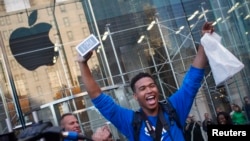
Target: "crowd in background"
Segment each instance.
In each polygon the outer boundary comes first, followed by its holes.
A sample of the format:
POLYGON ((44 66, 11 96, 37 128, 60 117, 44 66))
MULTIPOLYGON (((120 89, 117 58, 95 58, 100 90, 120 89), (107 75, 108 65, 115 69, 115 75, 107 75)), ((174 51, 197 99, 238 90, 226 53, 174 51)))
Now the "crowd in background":
POLYGON ((195 119, 194 115, 190 114, 187 119, 186 121, 186 125, 184 129, 185 136, 187 141, 207 141, 207 126, 210 125, 243 125, 250 124, 249 119, 250 121, 250 102, 249 97, 246 96, 242 99, 244 99, 244 102, 242 107, 241 108, 238 104, 232 103, 231 106, 231 112, 227 112, 223 111, 221 107, 217 107, 216 110, 217 116, 216 114, 216 119, 214 119, 211 117, 210 117, 209 113, 205 113, 204 115, 204 119, 202 122, 195 119))

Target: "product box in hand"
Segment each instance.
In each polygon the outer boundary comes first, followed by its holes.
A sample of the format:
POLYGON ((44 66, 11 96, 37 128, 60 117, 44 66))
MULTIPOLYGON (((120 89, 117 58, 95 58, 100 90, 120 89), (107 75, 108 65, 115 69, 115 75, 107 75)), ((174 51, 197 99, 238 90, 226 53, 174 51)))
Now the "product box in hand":
POLYGON ((76 49, 81 56, 83 57, 89 52, 95 49, 100 43, 97 39, 92 33, 90 36, 89 36, 76 46, 76 49))

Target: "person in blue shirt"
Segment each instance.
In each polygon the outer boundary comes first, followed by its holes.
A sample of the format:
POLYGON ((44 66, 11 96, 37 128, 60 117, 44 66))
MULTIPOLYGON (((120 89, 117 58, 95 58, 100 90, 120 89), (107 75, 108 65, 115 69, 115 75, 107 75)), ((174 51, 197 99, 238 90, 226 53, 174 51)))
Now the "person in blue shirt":
MULTIPOLYGON (((92 100, 92 102, 94 105, 106 119, 110 121, 122 134, 126 136, 128 140, 133 141, 134 139, 134 130, 132 124, 134 113, 134 111, 125 107, 122 107, 115 102, 112 98, 103 92, 94 79, 92 75, 87 62, 92 55, 92 51, 84 58, 78 56, 78 60, 81 71, 82 79, 88 94, 92 100)), ((195 97, 201 85, 204 75, 204 68, 208 65, 206 56, 202 45, 200 45, 196 56, 193 62, 185 76, 181 87, 173 94, 169 97, 169 101, 173 106, 175 108, 182 126, 184 126, 187 117, 190 111, 195 97)), ((153 129, 156 129, 157 118, 159 106, 159 89, 158 89, 155 81, 152 76, 146 73, 140 73, 131 80, 131 88, 134 94, 134 98, 138 101, 142 112, 146 115, 153 129)), ((168 141, 172 140, 177 141, 184 141, 183 131, 175 124, 170 126, 170 130, 166 131, 166 130, 162 128, 161 141, 168 141)), ((150 135, 148 130, 149 129, 145 127, 145 123, 143 121, 140 131, 139 136, 140 140, 150 141, 155 140, 150 135)), ((202 31, 211 33, 213 30, 212 23, 205 23, 203 27, 207 28, 202 31)), ((163 112, 165 119, 168 119, 168 114, 165 112, 163 112)))

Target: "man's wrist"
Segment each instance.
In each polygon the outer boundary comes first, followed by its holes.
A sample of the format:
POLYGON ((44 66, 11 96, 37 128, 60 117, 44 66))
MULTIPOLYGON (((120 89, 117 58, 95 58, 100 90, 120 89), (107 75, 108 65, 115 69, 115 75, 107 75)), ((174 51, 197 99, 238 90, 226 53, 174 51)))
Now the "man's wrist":
POLYGON ((78 55, 78 56, 76 61, 80 63, 87 63, 87 59, 85 57, 78 55))

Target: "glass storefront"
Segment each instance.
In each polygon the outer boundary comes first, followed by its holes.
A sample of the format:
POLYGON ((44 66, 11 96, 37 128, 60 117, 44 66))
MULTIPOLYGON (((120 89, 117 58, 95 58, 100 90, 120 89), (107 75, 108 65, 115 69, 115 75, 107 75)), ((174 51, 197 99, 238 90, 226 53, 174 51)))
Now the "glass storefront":
MULTIPOLYGON (((96 50, 90 61, 91 70, 99 85, 120 104, 129 108, 138 109, 138 105, 133 98, 132 93, 128 85, 134 75, 142 71, 151 73, 157 81, 161 94, 161 98, 166 98, 176 91, 180 86, 184 76, 196 54, 196 47, 200 44, 201 28, 205 21, 212 21, 216 31, 222 38, 222 44, 231 52, 245 65, 244 69, 227 81, 221 87, 216 87, 210 67, 206 67, 206 76, 195 100, 191 113, 197 116, 198 120, 203 120, 203 115, 206 111, 215 118, 216 113, 215 108, 220 107, 227 112, 231 112, 230 103, 236 103, 242 107, 244 96, 249 96, 250 80, 249 76, 250 20, 250 0, 244 0, 124 0, 35 0, 31 1, 25 0, 18 2, 14 0, 3 0, 0 5, 1 45, 1 52, 0 59, 1 64, 0 83, 1 96, 0 107, 0 130, 2 134, 8 132, 5 119, 9 119, 14 129, 21 129, 25 125, 35 120, 31 112, 36 110, 39 120, 51 120, 54 125, 58 125, 61 113, 70 112, 75 112, 82 125, 81 129, 86 135, 90 135, 99 126, 108 123, 92 105, 82 83, 79 67, 76 61, 77 53, 75 47, 92 33, 100 40, 101 44, 96 50)), ((124 139, 111 124, 115 138, 124 139)))

